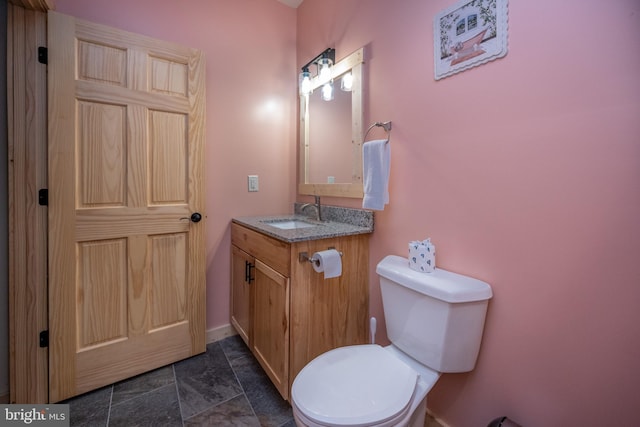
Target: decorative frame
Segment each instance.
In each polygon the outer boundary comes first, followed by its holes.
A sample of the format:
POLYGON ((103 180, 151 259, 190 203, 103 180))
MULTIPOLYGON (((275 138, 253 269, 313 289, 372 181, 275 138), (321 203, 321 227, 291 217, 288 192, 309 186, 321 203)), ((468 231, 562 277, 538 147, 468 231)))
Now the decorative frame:
POLYGON ((468 69, 502 57, 507 54, 508 13, 508 0, 462 0, 434 16, 434 55, 435 81, 468 69))

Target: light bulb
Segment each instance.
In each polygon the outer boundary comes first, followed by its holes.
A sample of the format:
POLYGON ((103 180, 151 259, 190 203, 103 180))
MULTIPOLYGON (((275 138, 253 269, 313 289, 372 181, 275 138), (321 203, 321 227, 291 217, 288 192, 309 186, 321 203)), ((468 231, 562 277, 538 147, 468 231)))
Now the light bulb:
POLYGON ((327 80, 331 78, 331 60, 328 58, 323 58, 319 60, 318 65, 319 68, 318 73, 320 80, 327 80))
POLYGON ((308 94, 312 93, 310 72, 307 70, 305 70, 300 73, 299 79, 299 83, 300 93, 304 95, 308 95, 308 94))
POLYGON ((353 86, 353 75, 349 72, 342 77, 341 82, 341 90, 346 91, 351 91, 353 86))
POLYGON ((322 99, 325 101, 331 101, 333 98, 333 86, 330 82, 323 85, 322 90, 322 99))

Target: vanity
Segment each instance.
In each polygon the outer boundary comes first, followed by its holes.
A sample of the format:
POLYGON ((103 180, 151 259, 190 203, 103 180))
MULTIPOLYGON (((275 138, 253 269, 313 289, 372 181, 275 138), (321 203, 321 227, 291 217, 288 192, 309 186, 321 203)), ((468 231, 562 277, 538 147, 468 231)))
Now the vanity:
POLYGON ((289 400, 292 383, 299 371, 315 357, 331 349, 341 346, 366 343, 368 339, 369 286, 368 281, 369 257, 369 235, 373 230, 373 213, 363 210, 323 206, 327 221, 319 222, 299 214, 268 217, 233 218, 231 226, 232 259, 231 286, 231 322, 257 359, 284 399, 289 400), (333 248, 342 253, 342 276, 324 280, 324 274, 316 272, 308 259, 313 253, 333 248))
MULTIPOLYGON (((293 381, 302 368, 318 355, 337 347, 368 343, 369 287, 369 236, 373 231, 373 212, 364 210, 329 206, 322 206, 323 221, 316 221, 302 213, 303 204, 295 203, 293 215, 233 218, 231 226, 231 323, 248 346, 284 399, 289 400, 293 381), (324 274, 315 271, 309 259, 316 253, 331 248, 341 252, 342 276, 325 280, 324 274)), ((300 92, 300 179, 297 194, 316 196, 316 216, 321 219, 319 196, 362 198, 363 80, 364 48, 360 48, 333 65, 328 76, 316 76, 309 82, 317 95, 300 92), (328 103, 318 97, 322 87, 333 81, 338 82, 346 76, 351 77, 352 83, 349 89, 328 103)))

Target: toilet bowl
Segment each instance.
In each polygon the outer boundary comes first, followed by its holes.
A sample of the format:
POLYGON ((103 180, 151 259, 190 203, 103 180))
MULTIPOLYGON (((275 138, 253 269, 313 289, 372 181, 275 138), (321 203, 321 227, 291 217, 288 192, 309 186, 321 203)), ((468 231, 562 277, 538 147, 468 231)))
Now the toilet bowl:
POLYGON ((423 426, 426 410, 426 396, 439 377, 439 373, 435 372, 420 364, 393 346, 383 347, 374 344, 343 347, 325 353, 306 365, 296 378, 292 387, 292 405, 295 422, 299 426, 317 427, 340 426, 423 426))
POLYGON ((474 368, 480 344, 488 301, 492 295, 490 286, 479 280, 438 269, 431 273, 420 273, 409 269, 406 257, 388 256, 378 264, 377 271, 379 275, 388 336, 392 344, 386 347, 373 344, 348 346, 331 350, 313 359, 298 373, 292 385, 291 400, 295 422, 298 426, 317 427, 401 426, 422 427, 425 419, 427 394, 443 372, 467 372, 474 368))

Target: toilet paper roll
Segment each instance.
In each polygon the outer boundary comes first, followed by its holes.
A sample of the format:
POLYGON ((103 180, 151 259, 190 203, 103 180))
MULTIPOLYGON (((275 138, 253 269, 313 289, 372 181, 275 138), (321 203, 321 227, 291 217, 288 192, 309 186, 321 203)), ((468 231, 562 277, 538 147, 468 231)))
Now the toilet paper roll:
POLYGON ((341 254, 335 249, 328 249, 330 250, 321 251, 314 253, 312 257, 313 263, 313 267, 316 272, 324 272, 324 278, 327 279, 341 276, 342 270, 341 254))

